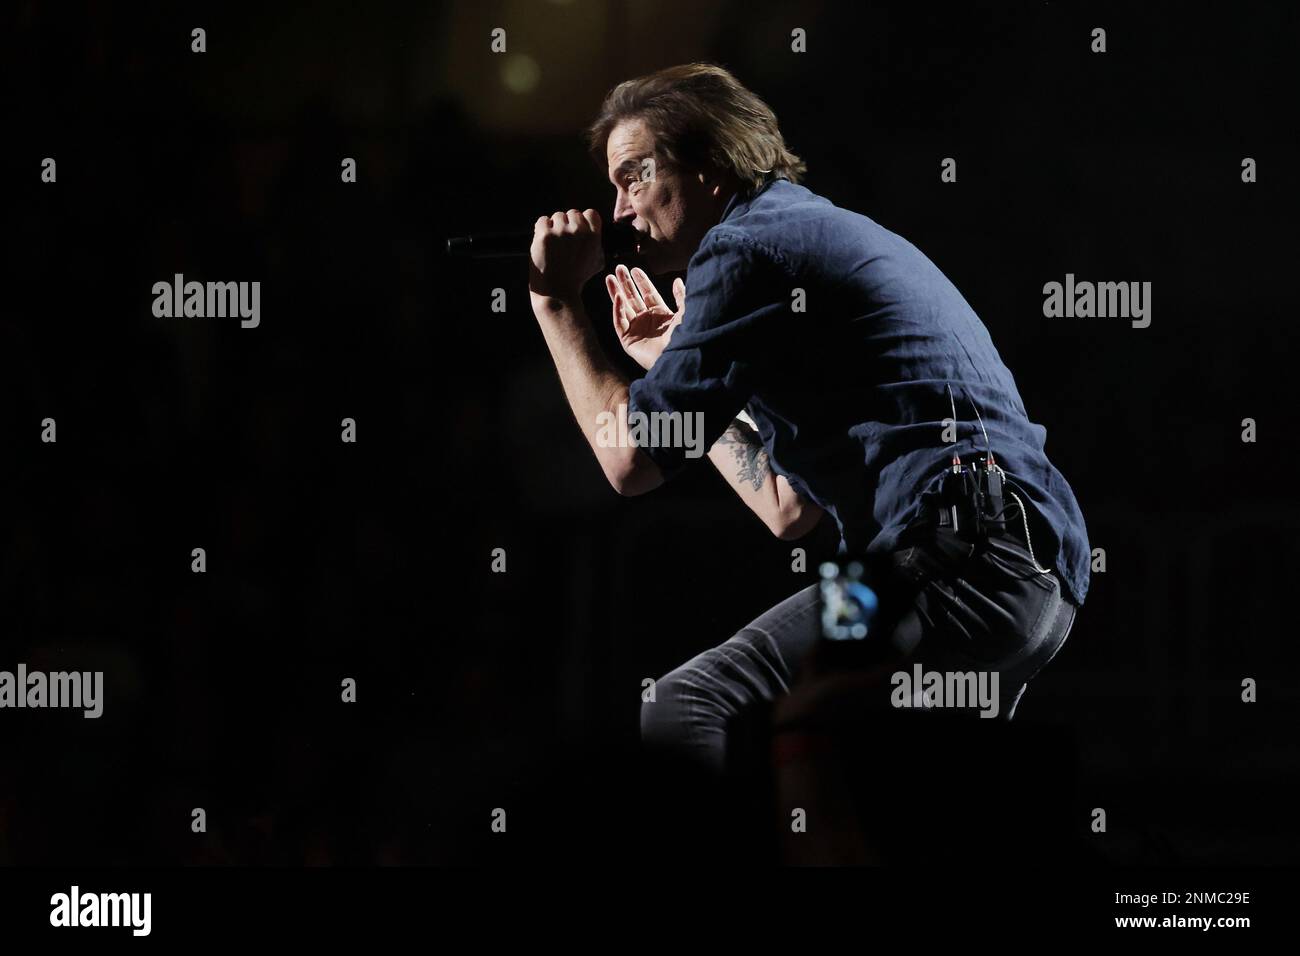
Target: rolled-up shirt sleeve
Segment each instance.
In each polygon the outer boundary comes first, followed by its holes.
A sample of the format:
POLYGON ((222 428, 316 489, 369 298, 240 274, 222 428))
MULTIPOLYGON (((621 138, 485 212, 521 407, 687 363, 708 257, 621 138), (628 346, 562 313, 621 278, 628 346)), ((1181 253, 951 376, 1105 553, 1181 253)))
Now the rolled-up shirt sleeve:
POLYGON ((749 399, 763 376, 770 374, 783 348, 789 349, 790 302, 793 283, 784 264, 743 234, 716 229, 709 233, 687 268, 685 313, 668 344, 648 373, 630 384, 628 407, 630 430, 634 412, 647 422, 677 420, 679 430, 671 433, 689 437, 689 442, 636 442, 668 479, 680 473, 691 461, 703 457, 749 399))

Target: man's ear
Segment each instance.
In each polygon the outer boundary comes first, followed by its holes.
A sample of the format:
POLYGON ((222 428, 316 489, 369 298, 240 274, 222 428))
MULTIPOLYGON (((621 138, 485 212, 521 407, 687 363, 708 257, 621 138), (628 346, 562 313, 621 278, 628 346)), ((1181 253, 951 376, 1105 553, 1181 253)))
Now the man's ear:
POLYGON ((728 197, 740 188, 738 182, 732 174, 722 171, 705 170, 696 174, 699 180, 714 198, 728 197))
POLYGON ((701 173, 701 181, 706 187, 712 197, 717 198, 721 197, 725 188, 723 182, 718 178, 710 178, 701 173))

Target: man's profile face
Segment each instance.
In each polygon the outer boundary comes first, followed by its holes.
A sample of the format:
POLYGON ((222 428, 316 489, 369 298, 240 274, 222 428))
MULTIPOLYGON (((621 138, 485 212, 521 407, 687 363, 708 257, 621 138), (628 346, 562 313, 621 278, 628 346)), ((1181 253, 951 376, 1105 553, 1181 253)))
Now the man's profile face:
POLYGON ((653 135, 642 119, 620 121, 610 132, 606 148, 609 178, 616 188, 614 222, 630 221, 641 237, 638 249, 650 273, 683 271, 707 230, 718 222, 722 209, 730 195, 715 182, 709 184, 703 175, 668 166, 655 155, 653 135))

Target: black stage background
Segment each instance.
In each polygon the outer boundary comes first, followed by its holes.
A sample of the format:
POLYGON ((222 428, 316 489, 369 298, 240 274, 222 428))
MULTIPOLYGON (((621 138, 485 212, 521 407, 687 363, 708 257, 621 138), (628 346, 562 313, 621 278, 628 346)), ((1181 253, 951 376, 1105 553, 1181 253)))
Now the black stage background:
MULTIPOLYGON (((0 666, 105 671, 105 715, 7 710, 0 714, 0 864, 419 864, 656 858, 643 836, 650 791, 637 757, 640 682, 715 644, 814 578, 790 572, 790 545, 770 536, 706 464, 648 497, 620 499, 606 484, 570 414, 528 301, 523 265, 448 262, 441 241, 477 229, 522 227, 559 208, 611 208, 612 190, 579 139, 609 86, 666 65, 704 58, 727 66, 772 106, 813 190, 913 240, 954 281, 988 326, 1106 558, 1064 651, 1027 694, 1017 715, 1071 765, 1080 852, 1101 864, 1292 864, 1296 859, 1298 640, 1285 600, 1297 572, 1293 360, 1296 13, 1268 6, 1150 12, 1043 3, 932 11, 922 4, 537 2, 265 5, 18 3, 4 15, 7 304, 0 314, 0 666), (262 321, 153 318, 151 285, 177 272, 189 279, 262 281, 262 321), (1041 287, 1065 276, 1153 283, 1151 327, 1116 319, 1044 319, 1041 287), (493 807, 510 808, 510 840, 489 830, 493 807), (1088 831, 1090 808, 1107 808, 1107 833, 1088 831), (958 183, 940 183, 940 160, 958 158, 958 183), (1239 701, 1244 677, 1258 680, 1259 703, 1239 701), (490 573, 492 549, 507 549, 508 573, 490 573), (1107 53, 1089 52, 1094 26, 1107 29, 1107 53), (507 54, 489 51, 492 28, 507 30, 507 54), (1258 161, 1258 183, 1241 182, 1242 157, 1258 161), (807 30, 809 53, 790 52, 793 28, 807 30), (357 159, 358 182, 340 182, 342 158, 357 159), (207 573, 190 572, 192 548, 207 549, 207 573), (45 156, 57 159, 57 184, 39 181, 45 156), (193 27, 207 29, 207 53, 190 52, 193 27), (340 442, 342 418, 357 420, 357 443, 340 442), (57 420, 57 444, 40 442, 43 418, 57 420), (508 313, 491 312, 492 288, 506 289, 508 313), (345 677, 357 680, 357 703, 339 701, 345 677), (207 810, 207 833, 190 831, 194 807, 207 810), (1258 442, 1241 441, 1243 418, 1257 420, 1258 442)), ((593 282, 588 309, 614 355, 604 290, 593 282)), ((836 546, 829 519, 805 544, 812 568, 836 546)))

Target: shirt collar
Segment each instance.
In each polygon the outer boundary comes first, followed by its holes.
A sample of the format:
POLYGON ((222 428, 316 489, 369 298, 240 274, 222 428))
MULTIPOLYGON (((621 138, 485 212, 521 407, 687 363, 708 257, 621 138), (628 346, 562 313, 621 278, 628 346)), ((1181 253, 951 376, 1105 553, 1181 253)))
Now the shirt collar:
POLYGON ((738 190, 732 196, 724 208, 720 221, 724 221, 729 217, 731 213, 740 203, 744 201, 742 197, 742 192, 738 190))
POLYGON ((785 180, 786 176, 778 176, 767 181, 758 189, 749 193, 739 190, 733 194, 723 211, 720 221, 726 221, 731 214, 741 206, 746 206, 775 183, 780 180, 785 180))

